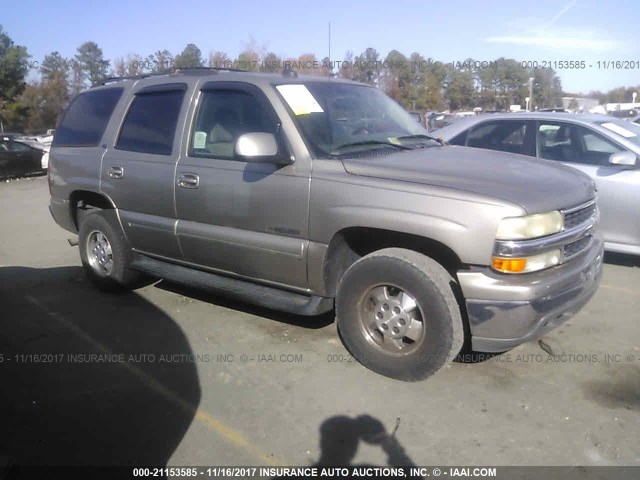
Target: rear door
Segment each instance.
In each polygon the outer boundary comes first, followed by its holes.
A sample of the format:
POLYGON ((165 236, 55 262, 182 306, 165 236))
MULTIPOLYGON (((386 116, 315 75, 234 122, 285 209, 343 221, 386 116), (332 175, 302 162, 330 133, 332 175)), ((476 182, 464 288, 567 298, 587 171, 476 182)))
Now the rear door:
POLYGON ((148 86, 137 90, 130 101, 122 124, 111 127, 117 129, 109 138, 115 138, 114 144, 108 146, 101 165, 101 190, 110 197, 118 208, 125 231, 132 246, 138 251, 175 259, 181 258, 180 248, 175 234, 176 218, 174 202, 174 178, 179 148, 179 135, 178 121, 188 107, 185 99, 189 91, 186 82, 148 86))
POLYGON ((257 132, 273 133, 279 141, 279 149, 287 149, 279 118, 263 92, 256 86, 241 82, 208 82, 201 88, 185 155, 178 161, 176 183, 176 205, 179 220, 177 230, 181 247, 186 261, 244 277, 304 288, 307 284, 306 261, 308 242, 308 213, 311 165, 307 162, 296 162, 290 165, 246 162, 234 156, 235 141, 242 133, 257 132))

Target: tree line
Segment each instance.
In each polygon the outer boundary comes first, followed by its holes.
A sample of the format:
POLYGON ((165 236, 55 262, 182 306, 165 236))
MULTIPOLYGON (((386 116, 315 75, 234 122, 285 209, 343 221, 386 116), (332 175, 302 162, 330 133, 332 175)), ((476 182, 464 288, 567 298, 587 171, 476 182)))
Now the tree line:
MULTIPOLYGON (((164 48, 148 55, 132 54, 112 60, 106 60, 97 42, 89 41, 79 46, 74 57, 65 58, 57 51, 50 52, 41 62, 32 59, 26 47, 16 45, 0 25, 0 121, 5 130, 39 132, 55 127, 61 113, 74 95, 106 78, 166 73, 182 68, 216 67, 275 73, 291 68, 302 74, 339 77, 372 84, 382 89, 407 109, 420 111, 467 110, 478 107, 484 110, 503 110, 514 104, 524 105, 526 97, 531 96, 531 105, 542 108, 562 105, 563 90, 560 79, 553 69, 527 68, 526 63, 505 57, 486 62, 472 59, 446 63, 415 53, 408 56, 394 49, 385 56, 372 47, 357 55, 348 51, 343 60, 337 61, 307 53, 296 58, 282 57, 257 46, 254 41, 249 42, 238 56, 233 58, 221 51, 212 51, 206 58, 195 44, 189 44, 176 56, 164 48)), ((633 88, 622 87, 606 92, 593 92, 589 94, 602 102, 628 102, 633 88)))

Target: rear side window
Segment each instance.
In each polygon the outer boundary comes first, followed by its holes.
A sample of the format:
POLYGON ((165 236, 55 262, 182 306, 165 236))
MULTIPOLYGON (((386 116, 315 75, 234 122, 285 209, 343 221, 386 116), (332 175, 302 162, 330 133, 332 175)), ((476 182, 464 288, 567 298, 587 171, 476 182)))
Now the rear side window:
POLYGON ((57 129, 52 144, 54 146, 97 146, 100 142, 110 118, 123 92, 123 88, 112 88, 100 90, 91 91, 78 95, 68 108, 57 129))
POLYGON ((132 103, 126 116, 115 148, 123 150, 152 154, 171 155, 173 148, 174 138, 179 115, 185 92, 182 88, 181 90, 159 91, 137 94, 132 103))

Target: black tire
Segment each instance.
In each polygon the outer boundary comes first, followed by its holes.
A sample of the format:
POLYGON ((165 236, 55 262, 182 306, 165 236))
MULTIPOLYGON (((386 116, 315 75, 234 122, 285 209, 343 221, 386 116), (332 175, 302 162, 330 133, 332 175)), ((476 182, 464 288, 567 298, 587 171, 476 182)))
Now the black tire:
POLYGON ((460 310, 451 286, 455 281, 443 267, 432 259, 413 251, 399 248, 387 248, 368 255, 355 262, 344 274, 339 285, 336 301, 337 326, 344 345, 359 362, 373 371, 392 378, 407 381, 417 381, 429 377, 455 358, 464 343, 464 330, 460 310))
POLYGON ((130 290, 141 286, 144 282, 144 275, 129 268, 131 261, 132 251, 123 233, 114 210, 93 210, 80 216, 79 241, 80 256, 87 278, 99 289, 110 292, 118 292, 130 290), (111 260, 111 267, 106 269, 107 262, 100 264, 95 253, 90 251, 96 243, 96 238, 102 234, 108 243, 110 252, 102 252, 102 258, 111 260))

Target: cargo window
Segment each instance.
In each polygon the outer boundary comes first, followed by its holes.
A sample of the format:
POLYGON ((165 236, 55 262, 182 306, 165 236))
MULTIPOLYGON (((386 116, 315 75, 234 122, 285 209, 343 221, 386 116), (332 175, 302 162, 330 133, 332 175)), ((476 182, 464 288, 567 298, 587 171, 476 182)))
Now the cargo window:
POLYGON ((168 155, 172 154, 176 129, 185 91, 182 89, 178 90, 160 91, 153 90, 136 95, 127 113, 115 147, 117 149, 151 154, 168 155))
POLYGON ((110 118, 123 92, 122 87, 89 91, 78 95, 71 104, 64 115, 55 133, 52 146, 97 146, 100 142, 110 118))

